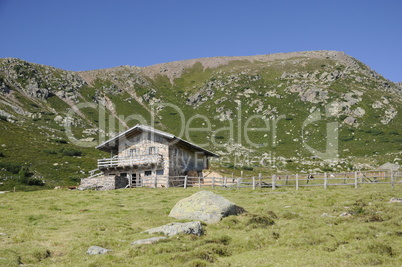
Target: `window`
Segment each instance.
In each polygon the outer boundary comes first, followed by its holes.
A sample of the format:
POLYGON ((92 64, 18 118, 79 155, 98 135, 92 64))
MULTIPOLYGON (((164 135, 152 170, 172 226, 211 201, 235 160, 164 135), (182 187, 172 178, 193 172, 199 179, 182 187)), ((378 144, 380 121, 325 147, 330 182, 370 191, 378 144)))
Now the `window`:
POLYGON ((146 176, 151 176, 152 175, 152 171, 145 171, 144 174, 146 176))
POLYGON ((134 147, 133 149, 130 149, 129 152, 129 156, 132 157, 136 155, 137 155, 137 151, 134 147))
POLYGON ((163 175, 164 174, 164 170, 162 169, 163 170, 158 170, 156 171, 156 175, 163 175))
POLYGON ((154 147, 149 147, 148 150, 148 154, 151 155, 156 154, 156 148, 154 147))

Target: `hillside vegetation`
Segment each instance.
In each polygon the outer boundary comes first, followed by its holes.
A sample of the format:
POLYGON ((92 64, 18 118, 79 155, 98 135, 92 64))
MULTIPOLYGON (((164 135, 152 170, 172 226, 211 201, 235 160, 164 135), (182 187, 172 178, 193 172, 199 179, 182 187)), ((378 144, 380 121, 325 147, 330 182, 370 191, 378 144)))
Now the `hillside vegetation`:
POLYGON ((299 191, 262 189, 257 191, 221 189, 214 191, 247 210, 246 214, 228 217, 216 224, 204 225, 205 235, 199 237, 190 235, 176 236, 152 245, 132 246, 133 241, 159 235, 149 235, 141 232, 176 220, 167 216, 177 201, 196 192, 197 188, 183 189, 149 189, 143 188, 106 191, 49 190, 0 194, 0 266, 34 265, 39 266, 236 266, 368 266, 373 265, 400 266, 402 259, 401 203, 387 203, 393 197, 401 197, 402 189, 399 185, 393 189, 388 185, 364 185, 358 189, 348 187, 328 189, 306 188, 299 191), (94 245, 113 250, 103 255, 86 255, 87 248, 94 245), (341 213, 349 214, 342 218, 341 213))
MULTIPOLYGON (((110 156, 92 149, 100 142, 138 123, 152 125, 156 128, 172 133, 220 154, 222 159, 211 166, 218 172, 239 174, 240 170, 254 174, 260 172, 270 174, 278 172, 306 172, 327 170, 338 171, 350 169, 370 169, 389 161, 398 163, 402 149, 401 115, 402 89, 400 85, 387 80, 359 61, 340 52, 330 51, 314 51, 245 57, 222 57, 197 59, 167 63, 143 68, 128 66, 81 72, 66 71, 13 58, 0 59, 0 176, 26 176, 31 179, 45 180, 47 186, 76 184, 90 170, 96 168, 96 159, 110 156), (330 150, 330 157, 324 159, 320 155, 330 150), (182 133, 182 129, 202 128, 182 133), (335 124, 336 130, 326 127, 335 124)), ((23 188, 28 182, 22 183, 12 179, 1 182, 0 189, 23 188)))

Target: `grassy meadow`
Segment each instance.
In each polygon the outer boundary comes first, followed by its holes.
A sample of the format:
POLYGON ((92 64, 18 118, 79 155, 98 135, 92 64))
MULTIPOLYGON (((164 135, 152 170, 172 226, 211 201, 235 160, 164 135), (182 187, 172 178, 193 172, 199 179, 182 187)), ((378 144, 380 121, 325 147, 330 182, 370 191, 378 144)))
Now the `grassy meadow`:
POLYGON ((402 187, 398 186, 392 189, 390 185, 364 185, 356 189, 351 187, 323 188, 304 188, 298 191, 287 189, 270 189, 248 190, 218 189, 214 191, 246 209, 248 213, 238 216, 231 216, 214 225, 204 225, 205 235, 200 237, 184 235, 176 236, 152 245, 132 246, 132 241, 157 236, 140 233, 145 230, 178 220, 168 217, 169 212, 176 202, 198 191, 198 188, 128 189, 108 191, 84 191, 52 190, 0 194, 0 266, 32 265, 37 266, 234 266, 364 266, 371 265, 400 266, 402 261, 402 204, 388 202, 391 197, 402 197, 402 187), (113 250, 105 255, 87 255, 86 251, 92 244, 113 250), (338 216, 343 212, 353 213, 350 217, 338 216))

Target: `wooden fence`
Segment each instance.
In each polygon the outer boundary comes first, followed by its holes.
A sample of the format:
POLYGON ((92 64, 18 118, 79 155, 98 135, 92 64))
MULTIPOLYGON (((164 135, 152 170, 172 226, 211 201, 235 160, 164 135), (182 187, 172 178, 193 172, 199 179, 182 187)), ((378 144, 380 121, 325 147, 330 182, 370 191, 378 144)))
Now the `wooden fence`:
MULTIPOLYGON (((299 174, 278 174, 271 176, 265 176, 261 174, 253 177, 201 177, 179 176, 156 176, 145 179, 136 186, 141 187, 180 187, 184 188, 193 187, 203 188, 207 187, 212 188, 234 188, 239 189, 246 188, 250 188, 254 190, 258 188, 270 188, 274 190, 277 188, 292 187, 298 190, 302 187, 321 187, 325 188, 337 186, 352 186, 356 188, 360 185, 365 184, 369 184, 373 185, 380 184, 389 184, 393 187, 398 184, 402 184, 402 171, 360 171, 337 173, 321 173, 299 174)), ((6 177, 0 177, 0 182, 9 180, 18 179, 18 176, 10 176, 6 177)), ((45 183, 59 182, 61 181, 45 180, 45 183)))
POLYGON ((260 175, 252 177, 205 177, 175 176, 159 176, 154 178, 150 184, 143 182, 142 186, 149 187, 196 187, 200 188, 204 187, 215 188, 234 188, 238 189, 245 188, 251 188, 254 190, 258 188, 270 188, 274 189, 284 187, 293 187, 297 190, 302 187, 321 187, 326 188, 336 186, 352 186, 356 188, 360 185, 365 184, 389 184, 393 187, 398 184, 402 184, 402 172, 394 171, 357 171, 353 172, 333 173, 288 174, 284 174, 269 176, 260 175))

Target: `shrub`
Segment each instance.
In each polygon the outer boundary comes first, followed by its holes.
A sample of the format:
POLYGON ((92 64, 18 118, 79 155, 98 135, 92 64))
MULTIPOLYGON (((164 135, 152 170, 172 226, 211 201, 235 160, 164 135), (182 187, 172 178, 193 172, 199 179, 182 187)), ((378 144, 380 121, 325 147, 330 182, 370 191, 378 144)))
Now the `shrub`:
POLYGON ((253 171, 254 170, 253 167, 247 166, 242 166, 242 169, 250 171, 253 171))
POLYGON ((380 130, 372 129, 368 130, 365 131, 365 132, 375 136, 377 135, 381 135, 385 133, 384 132, 380 130))
POLYGON ((7 121, 7 117, 3 115, 0 115, 0 121, 7 121))
POLYGON ((83 153, 79 150, 72 148, 64 148, 60 150, 61 154, 65 156, 81 156, 82 154, 83 153))
POLYGON ((21 167, 18 173, 19 176, 22 177, 28 177, 32 175, 32 174, 33 173, 29 172, 29 168, 26 166, 22 166, 24 167, 21 167))
POLYGON ((28 178, 26 184, 30 186, 36 185, 37 186, 43 186, 44 184, 45 183, 41 180, 36 178, 28 178))
POLYGON ((263 216, 259 215, 251 214, 249 219, 247 223, 247 225, 251 226, 253 228, 265 228, 274 224, 274 220, 267 216, 263 216))
POLYGON ((354 138, 353 134, 352 136, 340 136, 339 139, 340 141, 344 141, 345 142, 350 141, 354 139, 354 138))
POLYGON ((5 156, 1 151, 0 153, 0 157, 5 157, 5 156))
POLYGON ((57 143, 63 144, 67 144, 68 142, 66 140, 62 139, 55 139, 54 141, 57 143))
POLYGON ((388 244, 378 243, 373 243, 375 244, 370 244, 368 247, 368 251, 372 253, 380 254, 388 256, 394 256, 395 254, 391 246, 387 245, 388 244))
POLYGON ((10 172, 14 174, 18 174, 20 171, 21 167, 22 166, 14 163, 12 163, 0 162, 0 169, 3 168, 10 172))
POLYGON ((46 154, 57 154, 57 151, 53 150, 44 150, 42 151, 46 154))

